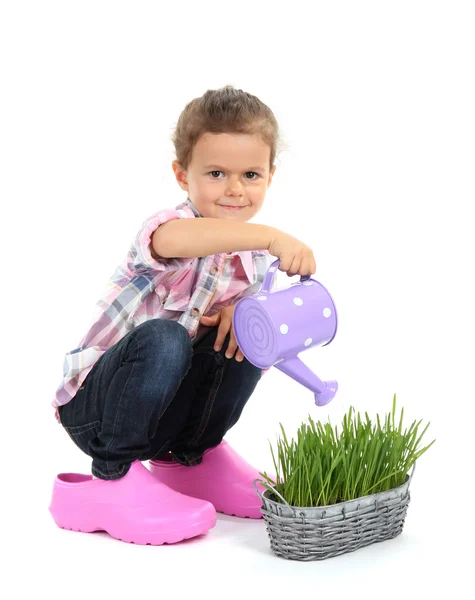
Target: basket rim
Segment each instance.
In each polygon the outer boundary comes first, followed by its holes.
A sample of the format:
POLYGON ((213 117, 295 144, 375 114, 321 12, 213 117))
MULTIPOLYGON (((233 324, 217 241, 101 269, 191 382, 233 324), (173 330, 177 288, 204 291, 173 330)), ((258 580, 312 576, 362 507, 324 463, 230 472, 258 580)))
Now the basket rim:
POLYGON ((269 503, 272 503, 277 506, 288 507, 295 511, 312 510, 312 509, 321 510, 340 507, 346 504, 365 499, 376 498, 382 495, 386 495, 406 487, 408 489, 415 469, 415 462, 414 464, 411 473, 407 473, 404 483, 399 486, 384 491, 345 500, 341 502, 329 505, 325 505, 306 507, 299 506, 270 499, 266 494, 272 493, 272 490, 267 489, 260 495, 262 500, 269 503))

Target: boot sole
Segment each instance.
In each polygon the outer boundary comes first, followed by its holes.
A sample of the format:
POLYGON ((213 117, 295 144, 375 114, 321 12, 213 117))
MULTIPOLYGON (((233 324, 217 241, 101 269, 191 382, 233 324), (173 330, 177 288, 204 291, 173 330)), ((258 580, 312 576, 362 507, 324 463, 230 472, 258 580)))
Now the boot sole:
POLYGON ((58 527, 62 529, 86 533, 105 532, 112 537, 123 542, 132 543, 140 545, 157 545, 172 544, 205 534, 216 525, 216 518, 212 520, 211 519, 191 525, 184 530, 175 530, 163 532, 155 532, 135 534, 126 534, 115 531, 113 527, 107 528, 103 526, 88 525, 84 524, 80 526, 76 524, 69 523, 62 519, 57 518, 50 509, 54 521, 58 527))

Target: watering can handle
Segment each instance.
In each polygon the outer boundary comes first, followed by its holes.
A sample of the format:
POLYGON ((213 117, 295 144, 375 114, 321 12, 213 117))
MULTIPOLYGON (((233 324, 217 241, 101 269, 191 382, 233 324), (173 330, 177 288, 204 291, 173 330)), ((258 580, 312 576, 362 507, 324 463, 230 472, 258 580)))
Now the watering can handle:
MULTIPOLYGON (((260 291, 269 293, 273 282, 274 277, 280 263, 280 259, 277 259, 270 265, 264 279, 262 287, 260 291)), ((300 283, 301 283, 310 279, 310 275, 301 276, 300 283)))

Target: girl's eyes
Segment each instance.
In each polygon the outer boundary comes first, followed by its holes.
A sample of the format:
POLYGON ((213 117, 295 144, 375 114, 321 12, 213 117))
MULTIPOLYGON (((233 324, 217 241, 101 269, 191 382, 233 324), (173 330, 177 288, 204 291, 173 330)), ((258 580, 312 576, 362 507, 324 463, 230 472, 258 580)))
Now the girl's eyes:
MULTIPOLYGON (((258 177, 259 179, 259 174, 255 172, 248 172, 247 171, 246 176, 250 174, 253 175, 255 175, 255 177, 249 178, 247 176, 247 179, 249 179, 252 181, 257 179, 258 177)), ((220 177, 215 177, 214 174, 224 173, 222 171, 216 170, 215 171, 211 171, 209 174, 214 178, 216 179, 220 177)))

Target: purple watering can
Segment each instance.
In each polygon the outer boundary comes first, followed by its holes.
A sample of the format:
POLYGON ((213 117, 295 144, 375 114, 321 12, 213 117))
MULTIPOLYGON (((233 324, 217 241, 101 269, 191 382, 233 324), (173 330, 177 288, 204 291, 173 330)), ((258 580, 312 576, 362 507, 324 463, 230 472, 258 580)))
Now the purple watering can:
POLYGON ((309 276, 301 276, 300 282, 293 284, 290 288, 274 292, 270 291, 280 260, 276 260, 270 266, 265 276, 260 292, 255 295, 243 298, 237 302, 233 315, 233 327, 237 343, 247 360, 262 370, 273 365, 315 393, 315 403, 319 406, 325 405, 333 399, 338 388, 337 381, 322 381, 297 357, 300 352, 311 347, 328 345, 333 339, 337 329, 337 314, 333 300, 324 286, 309 276))

